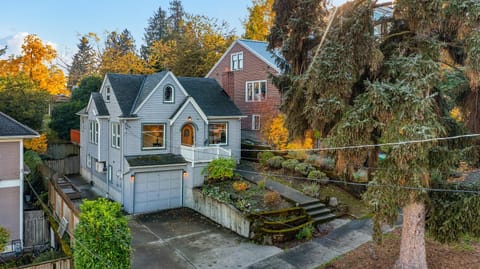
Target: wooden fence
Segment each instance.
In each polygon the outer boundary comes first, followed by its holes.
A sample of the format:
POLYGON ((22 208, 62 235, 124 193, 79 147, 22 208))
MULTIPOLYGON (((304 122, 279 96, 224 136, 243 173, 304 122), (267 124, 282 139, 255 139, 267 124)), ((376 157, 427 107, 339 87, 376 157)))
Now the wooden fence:
POLYGON ((72 143, 64 143, 60 144, 50 144, 48 145, 47 154, 49 156, 53 159, 61 159, 74 155, 79 155, 80 153, 80 149, 78 145, 70 144, 72 143))
POLYGON ((72 156, 57 160, 45 160, 45 165, 57 172, 57 173, 61 175, 65 175, 78 174, 80 170, 80 158, 77 154, 77 156, 72 156))
POLYGON ((45 217, 43 210, 34 210, 30 211, 24 211, 24 247, 31 247, 35 245, 43 244, 50 241, 49 234, 49 230, 48 223, 45 217))
MULTIPOLYGON (((49 182, 48 192, 50 205, 54 211, 54 212, 59 218, 61 222, 63 218, 68 221, 68 225, 66 229, 68 233, 73 234, 73 231, 76 225, 79 221, 79 211, 68 196, 62 191, 62 189, 56 181, 52 179, 49 182)), ((73 244, 73 240, 69 241, 73 244)))
POLYGON ((73 268, 73 263, 71 258, 67 257, 66 258, 62 258, 54 260, 44 262, 35 264, 33 265, 29 265, 18 267, 20 269, 69 269, 73 268))

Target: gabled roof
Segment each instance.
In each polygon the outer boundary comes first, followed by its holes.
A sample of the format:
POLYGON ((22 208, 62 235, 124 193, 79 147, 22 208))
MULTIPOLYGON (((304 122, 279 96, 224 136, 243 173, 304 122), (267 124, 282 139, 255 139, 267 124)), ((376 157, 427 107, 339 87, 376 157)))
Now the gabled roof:
POLYGON ((150 75, 147 76, 144 81, 141 88, 133 107, 132 106, 131 114, 140 105, 142 104, 149 95, 155 88, 162 79, 166 76, 168 72, 167 71, 164 71, 150 75))
POLYGON ((97 109, 98 115, 99 116, 108 116, 109 114, 108 110, 101 94, 97 92, 93 92, 92 95, 92 99, 94 102, 97 109))
POLYGON ((19 137, 25 138, 29 138, 38 137, 39 135, 38 133, 27 126, 19 122, 2 112, 0 112, 0 138, 19 137))
POLYGON ((112 90, 114 94, 122 112, 123 116, 129 116, 136 99, 138 95, 142 85, 147 75, 138 75, 116 74, 112 74, 110 73, 106 75, 111 85, 112 90))
POLYGON ((134 156, 124 156, 131 168, 132 167, 158 166, 177 164, 186 164, 187 162, 181 155, 177 155, 168 153, 166 154, 144 155, 134 156))
POLYGON ((236 105, 231 100, 227 93, 223 90, 215 79, 205 78, 178 77, 178 80, 187 92, 196 102, 201 109, 208 117, 221 116, 242 116, 242 114, 236 105))
POLYGON ((274 54, 268 50, 268 42, 262 41, 243 39, 239 39, 232 43, 232 44, 210 70, 206 76, 209 77, 213 71, 220 63, 230 52, 235 45, 235 44, 239 44, 248 50, 274 69, 275 71, 280 72, 281 71, 276 62, 276 58, 281 56, 277 49, 274 54))

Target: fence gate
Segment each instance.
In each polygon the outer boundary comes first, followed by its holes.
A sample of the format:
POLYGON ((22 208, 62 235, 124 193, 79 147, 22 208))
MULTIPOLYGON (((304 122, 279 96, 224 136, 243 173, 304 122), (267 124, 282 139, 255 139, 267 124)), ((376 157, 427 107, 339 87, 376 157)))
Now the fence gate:
POLYGON ((31 211, 24 211, 24 247, 31 247, 35 245, 43 244, 49 241, 49 234, 48 223, 46 219, 42 210, 35 210, 31 211))

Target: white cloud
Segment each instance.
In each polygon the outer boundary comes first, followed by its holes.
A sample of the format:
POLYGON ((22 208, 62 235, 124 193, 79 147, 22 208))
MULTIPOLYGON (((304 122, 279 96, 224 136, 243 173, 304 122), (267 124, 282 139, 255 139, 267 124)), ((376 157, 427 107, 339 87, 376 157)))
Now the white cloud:
POLYGON ((23 43, 24 39, 29 33, 25 32, 20 32, 12 36, 7 37, 3 39, 5 43, 1 45, 5 45, 8 47, 7 50, 6 54, 3 56, 17 55, 21 54, 22 49, 21 47, 23 43))

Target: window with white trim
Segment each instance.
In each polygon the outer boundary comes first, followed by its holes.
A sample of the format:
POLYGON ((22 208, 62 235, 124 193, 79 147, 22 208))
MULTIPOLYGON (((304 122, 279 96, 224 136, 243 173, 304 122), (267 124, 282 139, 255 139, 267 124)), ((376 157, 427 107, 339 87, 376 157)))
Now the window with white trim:
POLYGON ((253 116, 252 114, 252 130, 260 130, 261 125, 260 122, 260 115, 258 115, 254 114, 253 116))
POLYGON ((217 144, 227 144, 228 138, 228 125, 225 121, 225 123, 210 123, 208 126, 208 140, 210 145, 217 144))
POLYGON ((231 66, 230 66, 232 71, 239 70, 243 69, 243 52, 239 52, 231 54, 231 66))
POLYGON ((89 124, 89 142, 94 144, 98 144, 98 135, 99 127, 98 122, 94 121, 90 121, 89 124))
POLYGON ((87 154, 87 158, 86 163, 87 168, 91 168, 92 164, 92 158, 90 154, 87 154))
POLYGON ((164 103, 174 103, 174 96, 175 94, 174 87, 170 85, 167 85, 164 89, 164 103))
POLYGON ((106 99, 105 97, 106 102, 109 102, 110 101, 111 89, 110 87, 106 87, 105 95, 106 99))
POLYGON ((267 81, 265 80, 261 80, 259 81, 247 81, 246 84, 246 91, 245 98, 246 102, 259 102, 265 100, 267 95, 267 81))
POLYGON ((158 149, 165 148, 165 124, 143 124, 142 127, 142 149, 158 149))
POLYGON ((118 123, 112 123, 112 147, 116 148, 120 148, 120 139, 121 135, 120 134, 120 124, 118 123))

